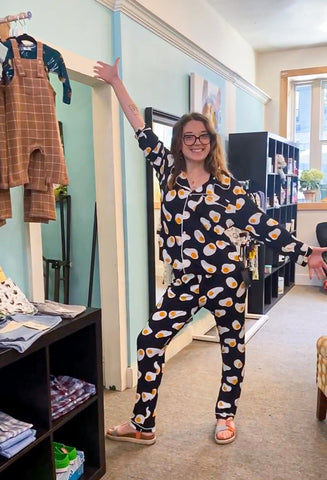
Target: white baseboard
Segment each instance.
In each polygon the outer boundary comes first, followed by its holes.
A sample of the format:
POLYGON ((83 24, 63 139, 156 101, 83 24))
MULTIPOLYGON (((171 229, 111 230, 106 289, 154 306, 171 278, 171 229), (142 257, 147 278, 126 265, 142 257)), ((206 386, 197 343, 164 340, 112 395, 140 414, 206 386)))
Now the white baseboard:
MULTIPOLYGON (((182 329, 179 333, 170 343, 167 348, 165 359, 166 362, 188 345, 193 341, 194 336, 198 336, 203 335, 211 329, 215 324, 214 317, 208 312, 204 311, 199 313, 193 321, 182 329)), ((136 386, 137 380, 137 365, 136 362, 127 368, 126 373, 126 387, 129 388, 136 386)))

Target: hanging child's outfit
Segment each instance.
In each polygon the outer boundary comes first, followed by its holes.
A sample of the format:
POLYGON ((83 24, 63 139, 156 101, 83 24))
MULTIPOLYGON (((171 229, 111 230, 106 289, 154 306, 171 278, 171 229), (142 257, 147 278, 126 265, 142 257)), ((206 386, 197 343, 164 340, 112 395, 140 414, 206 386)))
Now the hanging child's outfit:
MULTIPOLYGON (((24 220, 30 222, 46 222, 56 219, 55 203, 53 184, 68 185, 68 179, 65 161, 55 109, 55 93, 49 81, 44 63, 44 46, 40 41, 31 47, 25 47, 20 51, 16 40, 11 40, 6 42, 9 48, 9 55, 4 70, 5 87, 4 96, 5 120, 5 132, 7 144, 6 161, 1 163, 0 172, 0 189, 8 207, 8 200, 9 188, 24 184, 24 220), (36 58, 29 58, 29 51, 36 49, 36 58)), ((0 211, 0 221, 10 217, 9 208, 4 206, 0 211)))

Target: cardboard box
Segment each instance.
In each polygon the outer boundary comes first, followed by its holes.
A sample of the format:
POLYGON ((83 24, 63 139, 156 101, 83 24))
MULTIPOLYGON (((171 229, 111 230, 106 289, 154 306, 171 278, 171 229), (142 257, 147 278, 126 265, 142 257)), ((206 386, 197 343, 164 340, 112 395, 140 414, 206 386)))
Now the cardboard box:
POLYGON ((66 472, 58 473, 56 475, 56 480, 77 480, 83 475, 84 471, 84 463, 85 459, 84 452, 82 451, 78 451, 77 449, 77 457, 73 464, 70 464, 67 471, 66 472))

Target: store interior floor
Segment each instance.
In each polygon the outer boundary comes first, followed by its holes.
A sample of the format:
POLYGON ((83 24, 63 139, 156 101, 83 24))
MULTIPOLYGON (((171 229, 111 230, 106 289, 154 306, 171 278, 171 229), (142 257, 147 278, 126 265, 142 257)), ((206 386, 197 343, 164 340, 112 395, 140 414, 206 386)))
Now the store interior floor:
MULTIPOLYGON (((327 335, 327 293, 319 287, 305 286, 296 286, 269 311, 269 319, 247 344, 247 363, 242 395, 236 419, 237 437, 234 443, 222 446, 214 442, 214 429, 215 421, 213 413, 221 364, 218 343, 194 341, 177 355, 167 362, 160 392, 157 413, 157 442, 152 446, 143 446, 106 440, 106 458, 107 472, 102 480, 226 480, 326 480, 327 420, 320 422, 316 419, 316 342, 320 335, 327 335)), ((105 391, 105 415, 106 427, 113 426, 128 419, 135 396, 135 389, 129 389, 122 392, 105 391)))

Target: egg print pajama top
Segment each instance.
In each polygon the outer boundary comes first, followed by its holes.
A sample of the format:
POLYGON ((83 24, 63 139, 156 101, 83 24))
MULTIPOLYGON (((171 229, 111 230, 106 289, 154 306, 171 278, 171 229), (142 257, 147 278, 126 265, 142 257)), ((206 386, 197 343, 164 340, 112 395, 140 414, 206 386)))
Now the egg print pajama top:
POLYGON ((215 409, 215 418, 226 418, 235 415, 240 394, 245 360, 244 326, 246 290, 241 275, 242 264, 239 260, 236 249, 224 231, 233 226, 249 231, 253 236, 275 250, 282 252, 301 265, 305 266, 312 249, 294 237, 276 221, 267 216, 248 196, 240 184, 230 176, 224 176, 220 182, 212 174, 207 182, 195 190, 191 189, 184 171, 179 175, 172 189, 168 189, 167 182, 172 171, 174 163, 172 155, 149 127, 135 132, 140 147, 155 170, 160 184, 161 196, 161 230, 159 242, 162 261, 173 266, 173 281, 161 298, 147 325, 137 338, 138 372, 138 382, 136 398, 131 424, 136 430, 155 432, 155 411, 164 363, 165 349, 171 340, 202 306, 208 309, 214 316, 219 331, 222 360, 222 376, 215 409))

